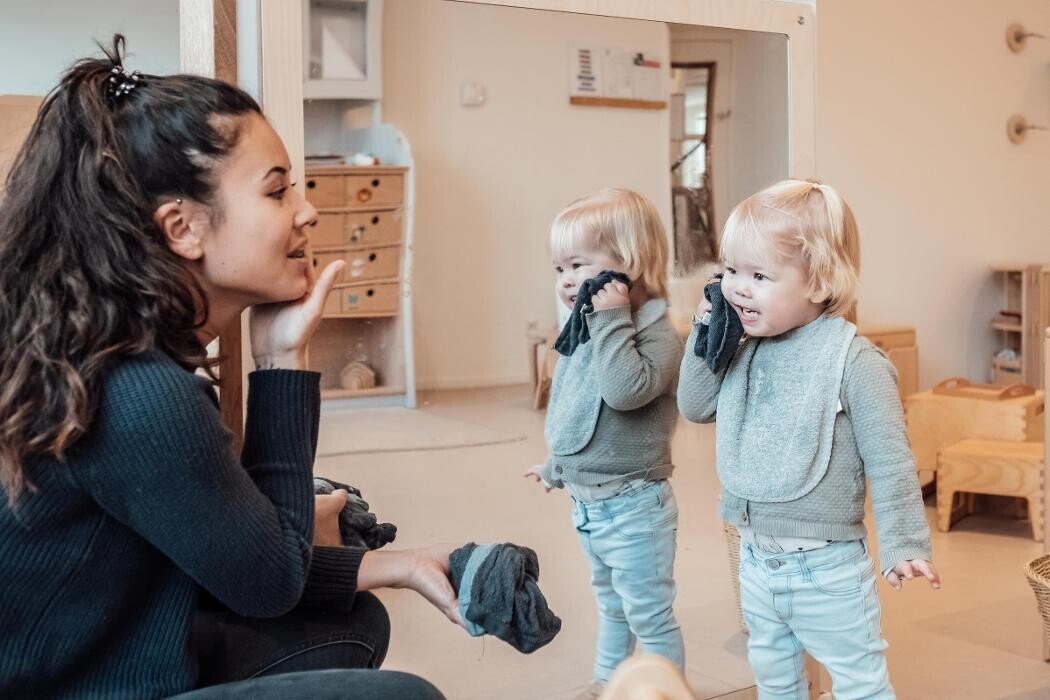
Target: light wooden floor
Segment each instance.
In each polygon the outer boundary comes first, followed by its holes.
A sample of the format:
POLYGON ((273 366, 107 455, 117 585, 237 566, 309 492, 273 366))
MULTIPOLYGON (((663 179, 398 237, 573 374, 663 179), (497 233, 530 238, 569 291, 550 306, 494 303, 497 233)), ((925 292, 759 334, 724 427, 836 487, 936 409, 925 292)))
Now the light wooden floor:
MULTIPOLYGON (((562 633, 548 646, 526 657, 495 638, 470 638, 409 591, 384 591, 380 594, 390 611, 394 632, 385 667, 413 671, 434 683, 452 700, 569 698, 589 682, 596 622, 586 566, 570 521, 569 498, 562 492, 547 493, 519 476, 524 468, 545 458, 542 413, 530 411, 525 387, 438 393, 424 397, 430 408, 492 428, 513 427, 528 434, 526 441, 486 447, 319 458, 315 471, 358 486, 380 517, 399 526, 398 546, 408 547, 436 542, 511 541, 532 547, 539 553, 542 590, 563 621, 562 633)), ((944 577, 944 590, 935 593, 916 583, 902 593, 880 586, 891 674, 899 698, 1011 698, 1018 699, 1050 698, 1050 665, 1041 661, 1040 627, 1033 596, 1021 571, 1026 561, 1042 552, 1023 521, 975 516, 961 521, 951 533, 934 533, 935 560, 944 577)), ((680 508, 679 548, 676 571, 679 592, 676 611, 686 639, 688 678, 699 698, 754 698, 744 636, 737 631, 725 543, 715 509, 718 490, 714 467, 714 427, 681 423, 672 445, 677 469, 672 481, 680 508)), ((933 527, 932 500, 926 511, 933 527)))

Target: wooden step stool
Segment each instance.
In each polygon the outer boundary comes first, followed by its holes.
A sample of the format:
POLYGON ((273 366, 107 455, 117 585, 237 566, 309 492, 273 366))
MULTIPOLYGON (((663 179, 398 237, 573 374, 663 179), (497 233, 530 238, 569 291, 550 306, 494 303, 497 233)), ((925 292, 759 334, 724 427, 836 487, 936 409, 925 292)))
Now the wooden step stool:
POLYGON ((1044 528, 1044 443, 966 439, 945 448, 939 453, 936 491, 938 530, 946 532, 957 519, 973 512, 973 498, 963 497, 961 507, 955 506, 956 494, 990 494, 1026 498, 1035 541, 1043 541, 1044 528))

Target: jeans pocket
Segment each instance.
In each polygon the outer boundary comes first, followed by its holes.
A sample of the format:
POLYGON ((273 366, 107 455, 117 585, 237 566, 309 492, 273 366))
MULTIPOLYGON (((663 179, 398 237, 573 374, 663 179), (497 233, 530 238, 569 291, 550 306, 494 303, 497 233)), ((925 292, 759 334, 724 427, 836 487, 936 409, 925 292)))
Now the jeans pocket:
POLYGON ((857 594, 861 591, 864 579, 872 573, 873 562, 865 554, 842 561, 834 565, 809 571, 815 589, 828 595, 835 596, 845 596, 857 594))

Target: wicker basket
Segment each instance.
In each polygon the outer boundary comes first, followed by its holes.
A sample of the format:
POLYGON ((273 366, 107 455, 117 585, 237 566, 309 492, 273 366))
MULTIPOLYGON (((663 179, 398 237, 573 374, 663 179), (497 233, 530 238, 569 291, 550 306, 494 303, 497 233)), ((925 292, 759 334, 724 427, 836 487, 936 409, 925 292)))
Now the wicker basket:
POLYGON ((1045 554, 1029 562, 1025 567, 1025 574, 1036 596, 1037 607, 1042 618, 1044 637, 1044 649, 1050 649, 1050 554, 1045 554))
POLYGON ((747 635, 748 629, 744 620, 742 609, 739 580, 740 548, 740 536, 738 530, 731 524, 723 522, 723 529, 726 539, 729 558, 731 581, 735 599, 738 621, 741 630, 747 635))

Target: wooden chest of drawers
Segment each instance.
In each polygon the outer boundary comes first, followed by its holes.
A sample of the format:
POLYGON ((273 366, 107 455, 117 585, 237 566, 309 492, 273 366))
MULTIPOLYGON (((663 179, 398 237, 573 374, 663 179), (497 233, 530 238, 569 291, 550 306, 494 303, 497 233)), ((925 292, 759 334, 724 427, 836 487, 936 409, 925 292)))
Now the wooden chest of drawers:
POLYGON ((326 400, 406 393, 406 341, 402 322, 404 283, 404 240, 406 225, 404 214, 407 169, 403 167, 357 167, 333 166, 307 168, 305 196, 318 210, 318 222, 309 231, 314 266, 317 272, 333 261, 341 259, 347 262, 325 304, 323 322, 310 346, 309 367, 322 373, 322 395, 326 400), (375 372, 377 386, 365 389, 346 389, 340 386, 340 371, 350 362, 364 362, 375 372))

